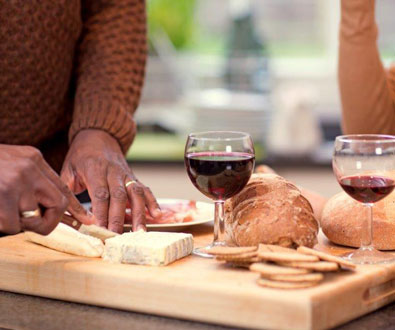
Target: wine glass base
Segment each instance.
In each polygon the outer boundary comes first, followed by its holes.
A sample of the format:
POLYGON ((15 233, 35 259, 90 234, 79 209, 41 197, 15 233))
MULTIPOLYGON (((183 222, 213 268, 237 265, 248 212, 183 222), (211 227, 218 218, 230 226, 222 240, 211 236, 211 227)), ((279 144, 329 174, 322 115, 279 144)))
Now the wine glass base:
POLYGON ((216 246, 226 246, 225 242, 214 242, 210 244, 209 245, 197 248, 196 247, 193 251, 193 254, 201 257, 208 258, 214 258, 214 256, 205 252, 206 251, 216 246))
POLYGON ((376 264, 395 263, 395 255, 390 253, 385 253, 378 250, 373 247, 364 247, 352 252, 341 256, 344 257, 343 258, 356 264, 376 264))

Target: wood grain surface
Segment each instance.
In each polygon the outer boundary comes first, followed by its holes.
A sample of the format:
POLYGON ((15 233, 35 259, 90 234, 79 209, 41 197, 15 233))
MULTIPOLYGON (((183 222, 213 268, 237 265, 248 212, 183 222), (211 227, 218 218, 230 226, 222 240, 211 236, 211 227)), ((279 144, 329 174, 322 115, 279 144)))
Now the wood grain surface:
MULTIPOLYGON (((25 241, 22 234, 0 238, 0 289, 15 292, 95 305, 226 325, 254 328, 301 329, 323 329, 338 325, 374 310, 395 300, 395 265, 358 266, 356 272, 343 272, 327 275, 323 283, 313 288, 287 291, 263 288, 256 285, 257 274, 245 270, 225 267, 214 260, 191 256, 165 267, 108 264, 100 259, 78 257, 55 251, 25 241)), ((210 243, 212 226, 200 226, 193 229, 196 246, 210 243)), ((339 254, 348 250, 329 244, 322 236, 317 249, 339 254)))

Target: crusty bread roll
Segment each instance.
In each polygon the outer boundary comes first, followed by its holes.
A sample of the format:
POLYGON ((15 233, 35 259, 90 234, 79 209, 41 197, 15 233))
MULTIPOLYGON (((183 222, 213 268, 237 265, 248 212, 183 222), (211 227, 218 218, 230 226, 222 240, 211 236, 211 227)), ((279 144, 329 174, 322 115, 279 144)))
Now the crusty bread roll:
MULTIPOLYGON (((335 243, 347 246, 356 247, 360 247, 362 230, 366 230, 365 224, 368 214, 366 208, 360 203, 354 200, 344 192, 342 192, 332 197, 326 204, 321 219, 321 227, 328 239, 335 243)), ((395 192, 375 204, 373 208, 373 243, 376 248, 382 250, 395 250, 395 192)))
POLYGON ((264 174, 253 174, 250 180, 246 186, 240 193, 229 199, 225 203, 225 227, 227 244, 239 246, 254 246, 260 243, 281 245, 287 247, 300 246, 300 245, 312 247, 317 243, 318 223, 314 217, 312 208, 309 202, 301 194, 298 188, 278 175, 268 173, 264 174))

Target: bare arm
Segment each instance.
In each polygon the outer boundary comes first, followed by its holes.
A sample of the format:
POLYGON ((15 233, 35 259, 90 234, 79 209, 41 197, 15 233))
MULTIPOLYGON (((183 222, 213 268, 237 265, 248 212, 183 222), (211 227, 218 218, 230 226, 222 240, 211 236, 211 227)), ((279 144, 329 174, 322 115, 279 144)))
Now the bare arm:
POLYGON ((387 76, 381 61, 377 46, 377 27, 375 21, 375 0, 341 0, 341 7, 342 12, 340 32, 339 67, 339 81, 343 114, 343 129, 346 134, 361 133, 370 133, 395 134, 395 98, 392 90, 395 86, 395 72, 387 76))

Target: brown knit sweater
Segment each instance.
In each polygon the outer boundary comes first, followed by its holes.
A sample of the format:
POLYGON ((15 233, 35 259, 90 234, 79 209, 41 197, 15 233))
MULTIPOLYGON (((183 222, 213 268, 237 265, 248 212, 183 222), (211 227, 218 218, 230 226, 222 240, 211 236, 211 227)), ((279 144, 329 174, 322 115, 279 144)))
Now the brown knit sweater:
POLYGON ((135 125, 133 115, 138 103, 143 82, 146 57, 146 33, 144 0, 9 0, 0 2, 0 144, 24 144, 36 146, 43 150, 50 160, 54 158, 53 165, 59 168, 59 160, 64 158, 67 131, 69 143, 81 129, 92 128, 106 130, 118 140, 124 152, 131 145, 135 132, 135 125))

